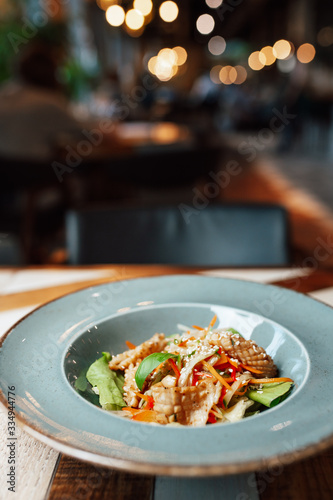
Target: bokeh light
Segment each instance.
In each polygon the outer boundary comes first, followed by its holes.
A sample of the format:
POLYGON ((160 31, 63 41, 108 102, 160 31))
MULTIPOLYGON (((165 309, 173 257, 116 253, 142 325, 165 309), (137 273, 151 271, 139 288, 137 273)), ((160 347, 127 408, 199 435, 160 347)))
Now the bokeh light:
POLYGON ((314 59, 316 52, 315 48, 312 44, 308 43, 305 43, 300 46, 297 51, 297 58, 300 62, 305 64, 310 62, 314 59))
POLYGON ((237 76, 234 82, 235 84, 239 85, 245 82, 247 78, 247 73, 246 68, 240 65, 236 65, 234 69, 236 70, 237 74, 237 76))
POLYGON ((263 54, 266 60, 265 63, 266 66, 270 66, 271 65, 276 61, 276 57, 273 52, 273 47, 269 46, 266 46, 261 49, 260 53, 263 54))
POLYGON ((170 64, 172 66, 176 65, 177 59, 178 59, 177 54, 173 49, 168 48, 164 48, 159 51, 158 56, 157 56, 159 60, 163 60, 170 64))
POLYGON ((226 43, 224 38, 220 36, 213 36, 209 41, 208 45, 208 49, 211 54, 214 55, 220 55, 224 52, 226 47, 226 43))
POLYGON ((212 32, 215 26, 215 22, 213 17, 211 15, 207 14, 202 14, 202 15, 198 17, 196 24, 197 30, 202 34, 208 34, 212 32))
POLYGON ((292 47, 289 41, 282 39, 276 42, 273 47, 273 53, 277 59, 281 59, 281 60, 285 59, 291 54, 292 48, 292 47))
POLYGON ((108 7, 105 14, 107 22, 112 26, 113 26, 117 27, 122 25, 125 19, 125 14, 124 10, 121 6, 117 5, 113 5, 109 7, 108 7))
POLYGON ((141 12, 135 9, 131 9, 126 13, 125 22, 128 28, 133 31, 138 30, 144 25, 144 17, 141 12))
POLYGON ((279 70, 283 73, 287 73, 291 72, 295 68, 297 61, 295 56, 293 55, 286 59, 280 60, 277 61, 277 66, 279 70))
POLYGON ((213 8, 217 8, 222 4, 223 0, 206 0, 206 3, 208 7, 213 8))
POLYGON ((173 22, 178 16, 179 11, 178 6, 175 2, 169 0, 162 3, 159 9, 159 14, 163 21, 168 22, 173 22))
POLYGON ((221 84, 221 80, 220 79, 219 74, 222 68, 222 65, 215 65, 210 71, 210 78, 213 83, 217 84, 221 84))
POLYGON ((317 36, 317 40, 320 45, 324 47, 327 47, 333 44, 333 28, 330 26, 326 26, 320 30, 317 36))
POLYGON ((182 47, 176 47, 172 49, 170 48, 162 48, 157 55, 150 58, 147 65, 148 66, 148 70, 160 80, 163 81, 167 81, 177 74, 178 70, 178 67, 184 64, 187 58, 187 54, 186 50, 182 47))
POLYGON ((134 0, 133 7, 134 9, 139 11, 144 16, 146 16, 150 14, 153 8, 153 4, 151 0, 134 0))
POLYGON ((148 62, 148 70, 154 75, 156 74, 156 70, 157 58, 158 60, 157 56, 154 56, 150 58, 148 62))
POLYGON ((250 68, 253 70, 258 71, 262 69, 265 65, 266 63, 266 59, 265 55, 262 52, 256 51, 252 53, 251 53, 248 59, 248 63, 250 68))
POLYGON ((109 7, 113 5, 118 4, 118 0, 96 0, 97 2, 97 4, 101 9, 106 11, 109 7))
POLYGON ((179 66, 184 65, 187 59, 187 52, 184 47, 178 46, 177 46, 173 48, 173 51, 176 53, 177 57, 176 64, 179 66))
POLYGON ((164 123, 156 124, 153 128, 151 134, 151 138, 154 142, 162 144, 170 144, 175 142, 180 139, 181 131, 179 130, 179 126, 173 123, 166 122, 164 123))
POLYGON ((237 70, 232 66, 225 66, 224 68, 223 66, 219 73, 219 77, 222 83, 226 85, 229 85, 235 82, 237 78, 237 70))

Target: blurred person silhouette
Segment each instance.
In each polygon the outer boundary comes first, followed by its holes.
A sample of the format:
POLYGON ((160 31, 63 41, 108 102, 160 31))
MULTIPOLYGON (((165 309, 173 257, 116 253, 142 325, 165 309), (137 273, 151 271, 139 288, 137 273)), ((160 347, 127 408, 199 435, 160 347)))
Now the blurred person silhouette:
POLYGON ((4 84, 0 91, 0 157, 4 159, 47 162, 53 159, 57 149, 57 145, 60 135, 78 139, 84 125, 77 121, 69 110, 69 103, 63 88, 57 79, 58 59, 57 54, 51 46, 35 42, 26 47, 17 63, 14 79, 4 84))

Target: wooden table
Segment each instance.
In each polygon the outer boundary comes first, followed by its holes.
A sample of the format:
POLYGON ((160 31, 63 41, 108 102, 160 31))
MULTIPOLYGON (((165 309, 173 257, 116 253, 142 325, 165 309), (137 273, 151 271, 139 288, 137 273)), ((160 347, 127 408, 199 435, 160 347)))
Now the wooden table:
MULTIPOLYGON (((196 492, 191 500, 198 498, 232 500, 328 500, 333 498, 333 449, 328 449, 316 456, 290 465, 250 474, 220 478, 181 480, 139 475, 97 467, 63 455, 34 439, 23 431, 19 429, 18 474, 16 493, 8 492, 6 484, 6 456, 1 446, 5 446, 6 412, 2 406, 0 411, 0 495, 1 499, 13 498, 29 500, 88 499, 108 500, 137 499, 157 500, 190 498, 187 494, 189 481, 196 492), (207 485, 211 493, 207 496, 207 485)), ((5 269, 0 270, 0 335, 13 322, 35 306, 84 287, 114 280, 144 276, 183 273, 200 273, 241 278, 270 283, 310 294, 333 305, 333 270, 295 268, 291 269, 241 269, 199 270, 160 266, 122 266, 117 265, 77 268, 59 267, 55 268, 5 269)))

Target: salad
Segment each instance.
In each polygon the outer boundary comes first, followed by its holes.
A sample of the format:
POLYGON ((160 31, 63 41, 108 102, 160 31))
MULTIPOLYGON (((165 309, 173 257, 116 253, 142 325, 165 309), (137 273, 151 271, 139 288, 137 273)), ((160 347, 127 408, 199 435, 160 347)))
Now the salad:
POLYGON ((216 315, 207 327, 200 327, 195 325, 190 328, 182 327, 180 333, 167 337, 161 333, 157 333, 150 339, 137 346, 126 340, 128 349, 120 354, 113 356, 106 352, 88 368, 86 377, 92 389, 99 397, 101 407, 133 420, 164 425, 178 425, 199 426, 231 422, 235 422, 277 405, 287 397, 293 386, 293 380, 286 377, 277 377, 277 368, 269 355, 252 340, 245 339, 239 332, 232 328, 214 328, 216 315))

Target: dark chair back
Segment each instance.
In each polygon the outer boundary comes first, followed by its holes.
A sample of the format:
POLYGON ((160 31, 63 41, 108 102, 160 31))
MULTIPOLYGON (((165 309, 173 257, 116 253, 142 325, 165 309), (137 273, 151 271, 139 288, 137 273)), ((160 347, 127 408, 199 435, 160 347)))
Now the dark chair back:
POLYGON ((195 209, 185 205, 174 206, 147 208, 134 208, 94 209, 68 212, 66 220, 67 246, 70 264, 117 263, 131 263, 142 264, 146 263, 187 265, 192 266, 264 266, 285 265, 289 263, 287 216, 286 211, 278 205, 210 205, 202 209, 195 209))
POLYGON ((8 233, 0 233, 0 266, 18 266, 23 264, 23 258, 21 245, 19 239, 16 235, 8 233))

